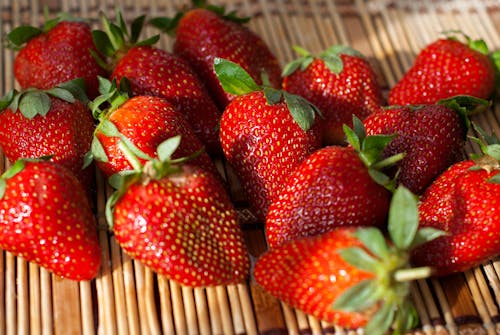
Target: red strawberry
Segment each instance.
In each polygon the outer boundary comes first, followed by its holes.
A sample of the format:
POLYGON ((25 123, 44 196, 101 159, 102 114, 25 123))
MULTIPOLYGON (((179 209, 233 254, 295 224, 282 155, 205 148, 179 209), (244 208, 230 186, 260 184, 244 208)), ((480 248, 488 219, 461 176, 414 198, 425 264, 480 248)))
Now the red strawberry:
POLYGON ((164 275, 184 285, 195 287, 240 283, 248 276, 249 260, 241 231, 237 219, 237 214, 219 178, 200 168, 192 165, 171 165, 169 158, 179 141, 179 137, 174 137, 158 147, 158 160, 147 161, 143 171, 127 177, 110 201, 108 215, 108 220, 113 223, 113 230, 117 240, 126 252, 158 273, 164 275))
POLYGON ((94 122, 90 111, 80 99, 85 102, 85 95, 74 80, 62 85, 46 90, 28 89, 20 92, 12 91, 6 94, 0 103, 0 144, 7 158, 12 162, 22 158, 38 158, 44 156, 51 156, 53 161, 65 166, 73 172, 85 187, 90 187, 93 182, 94 170, 89 168, 82 170, 85 155, 91 146, 94 122))
POLYGON ((488 102, 470 97, 456 97, 448 100, 443 100, 436 104, 426 105, 393 107, 381 110, 365 119, 364 124, 368 135, 381 134, 397 134, 396 138, 386 147, 386 154, 391 155, 398 153, 406 153, 405 157, 398 163, 399 170, 398 181, 406 186, 414 193, 421 194, 432 181, 450 165, 462 159, 466 136, 468 129, 467 123, 468 111, 478 105, 488 106, 488 102))
POLYGON ((97 75, 104 75, 104 71, 93 58, 92 54, 96 49, 93 43, 91 29, 86 22, 57 19, 48 21, 42 29, 26 26, 22 26, 13 30, 7 37, 10 46, 19 51, 14 62, 14 74, 21 87, 25 88, 34 87, 42 89, 48 89, 61 83, 80 78, 84 78, 87 88, 87 95, 92 98, 98 95, 98 86, 97 75))
POLYGON ((439 39, 423 48, 416 58, 413 65, 396 85, 389 92, 388 101, 390 105, 425 104, 433 104, 440 100, 459 95, 468 95, 487 100, 493 94, 495 83, 495 67, 489 56, 488 48, 483 40, 472 40, 464 34, 466 40, 465 44, 454 36, 439 39))
POLYGON ((283 71, 283 90, 302 96, 311 102, 321 111, 324 118, 322 121, 323 145, 344 144, 343 124, 352 127, 353 114, 362 120, 375 111, 383 104, 382 90, 377 81, 377 76, 370 64, 359 52, 349 47, 335 45, 315 57, 302 48, 294 47, 301 57, 288 64, 283 71))
MULTIPOLYGON (((221 109, 222 109, 235 97, 222 88, 214 71, 213 64, 215 58, 223 58, 239 64, 257 83, 261 84, 262 74, 266 73, 272 86, 278 89, 281 85, 281 69, 278 61, 262 38, 242 24, 249 20, 239 18, 232 12, 227 15, 223 15, 224 9, 205 5, 204 1, 197 1, 200 8, 192 9, 182 14, 176 23, 175 38, 173 49, 174 53, 187 60, 202 79, 221 109)), ((151 21, 162 29, 162 17, 151 21)))
POLYGON ((98 243, 95 220, 84 190, 72 173, 63 166, 48 161, 37 161, 19 160, 0 177, 0 224, 2 228, 0 235, 0 247, 31 262, 36 263, 57 275, 66 278, 76 280, 90 280, 96 276, 100 267, 101 257, 100 248, 98 243))
POLYGON ((260 88, 242 68, 235 64, 226 60, 216 59, 215 68, 223 86, 234 94, 241 93, 226 108, 221 118, 220 135, 222 148, 226 158, 234 169, 253 209, 260 220, 264 221, 269 205, 292 171, 310 154, 320 146, 320 134, 318 128, 318 123, 314 122, 315 109, 304 99, 286 92, 279 91, 269 87, 260 88), (243 89, 239 89, 241 85, 247 85, 243 89))
POLYGON ((408 250, 439 235, 435 230, 418 230, 417 200, 410 192, 402 188, 398 188, 392 201, 388 229, 392 242, 388 243, 379 229, 373 228, 358 228, 348 227, 338 228, 324 234, 311 237, 306 237, 291 241, 270 250, 257 260, 254 271, 255 280, 269 293, 288 304, 318 318, 342 327, 352 329, 364 327, 364 334, 383 335, 391 325, 400 334, 416 325, 417 315, 409 299, 409 280, 430 275, 430 268, 408 269, 408 250))
POLYGON ((500 254, 500 205, 499 201, 500 183, 500 141, 492 136, 489 140, 491 145, 483 146, 484 156, 455 164, 438 177, 422 196, 419 207, 420 215, 420 225, 424 227, 433 227, 444 231, 448 234, 435 240, 416 250, 412 258, 413 263, 433 266, 438 270, 437 275, 444 275, 457 272, 462 272, 478 265, 500 254))
MULTIPOLYGON (((349 129, 348 133, 353 145, 348 147, 336 146, 325 147, 313 153, 296 168, 284 183, 269 207, 266 220, 266 235, 268 243, 271 248, 290 240, 305 236, 317 235, 341 226, 385 226, 392 193, 381 184, 390 187, 388 178, 379 178, 380 171, 376 175, 377 165, 382 166, 387 165, 381 160, 384 146, 393 138, 388 136, 370 137, 365 138, 362 133, 357 134, 349 129)), ((392 157, 386 161, 394 162, 398 157, 392 157)), ((358 118, 356 122, 361 123, 358 118)))
MULTIPOLYGON (((152 96, 135 96, 127 99, 127 94, 116 87, 115 82, 111 83, 102 78, 103 95, 95 99, 93 103, 94 114, 100 121, 95 131, 91 150, 86 157, 86 164, 95 159, 97 165, 107 177, 117 173, 138 168, 147 161, 155 157, 158 145, 172 136, 182 135, 182 141, 176 153, 176 157, 192 155, 203 149, 203 144, 195 135, 185 118, 165 99, 152 96), (111 107, 100 111, 99 106, 106 101, 110 102, 111 107), (129 151, 135 155, 131 161, 129 151)), ((206 152, 202 152, 192 163, 197 165, 214 173, 217 171, 214 164, 206 152)))

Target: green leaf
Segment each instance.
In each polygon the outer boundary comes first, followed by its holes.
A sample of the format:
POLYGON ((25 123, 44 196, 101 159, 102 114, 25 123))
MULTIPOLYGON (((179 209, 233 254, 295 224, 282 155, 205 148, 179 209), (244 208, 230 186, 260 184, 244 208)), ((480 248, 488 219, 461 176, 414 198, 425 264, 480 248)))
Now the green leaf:
POLYGON ((357 116, 353 114, 353 129, 357 135, 360 140, 360 142, 363 142, 367 135, 366 136, 366 131, 363 123, 357 116))
POLYGON ((105 206, 105 214, 106 220, 110 229, 113 229, 114 223, 114 208, 117 202, 121 196, 121 192, 117 191, 115 191, 108 199, 105 206))
POLYGON ((299 126, 305 132, 309 130, 313 125, 315 120, 315 116, 318 112, 317 108, 305 99, 297 95, 291 94, 285 91, 283 91, 284 100, 294 120, 299 126))
POLYGON ((23 159, 19 159, 15 161, 13 165, 2 174, 2 179, 6 180, 12 178, 23 170, 24 170, 25 166, 25 160, 23 159))
POLYGON ((115 18, 116 16, 115 22, 116 20, 116 25, 122 33, 124 36, 128 36, 127 24, 126 23, 121 12, 118 8, 116 8, 115 13, 115 18))
POLYGON ((170 159, 179 146, 181 141, 181 136, 179 135, 170 138, 161 143, 158 147, 157 150, 160 161, 166 161, 170 159))
POLYGON ((378 184, 385 187, 387 189, 392 192, 393 191, 394 183, 395 181, 388 176, 384 173, 374 168, 368 167, 368 172, 371 178, 378 184))
POLYGON ((382 159, 384 152, 385 147, 393 140, 394 136, 380 135, 373 135, 365 137, 362 143, 361 152, 363 156, 363 160, 368 167, 369 167, 378 162, 382 159))
POLYGON ((302 64, 303 64, 304 58, 298 58, 286 64, 282 72, 282 76, 285 77, 290 75, 300 68, 301 68, 302 64))
POLYGON ((72 93, 67 90, 64 89, 59 87, 54 87, 45 91, 48 94, 65 101, 70 103, 74 103, 75 102, 75 98, 72 93))
POLYGON ((336 74, 340 74, 342 71, 344 67, 343 62, 339 55, 334 55, 336 56, 331 55, 333 56, 326 56, 322 58, 325 64, 329 70, 336 74))
POLYGON ((303 58, 312 56, 310 52, 300 46, 296 45, 293 45, 292 48, 300 57, 304 57, 303 58))
POLYGON ((25 26, 20 26, 14 29, 9 33, 7 34, 6 39, 7 43, 7 47, 17 50, 19 50, 22 46, 24 44, 34 37, 41 34, 42 30, 38 28, 30 26, 24 25, 25 26))
POLYGON ((413 304, 410 300, 406 299, 398 308, 396 316, 396 327, 395 325, 396 330, 402 334, 413 329, 418 326, 419 320, 418 314, 413 304))
POLYGON ((100 131, 106 136, 109 137, 120 137, 121 134, 115 124, 109 120, 106 119, 101 122, 99 126, 100 131))
POLYGON ((252 78, 242 67, 235 63, 221 58, 216 57, 214 60, 214 69, 223 89, 227 92, 236 95, 243 95, 260 89, 259 85, 252 78))
POLYGON ((361 150, 361 143, 359 138, 355 131, 348 126, 349 125, 344 124, 343 126, 343 130, 346 135, 347 141, 353 148, 356 152, 360 152, 361 150))
POLYGON ((134 45, 138 46, 149 46, 157 43, 160 39, 160 35, 155 35, 149 38, 139 42, 134 45))
POLYGON ((278 103, 281 102, 283 96, 283 92, 280 90, 267 86, 263 88, 263 90, 266 100, 269 105, 273 105, 278 103))
POLYGON ((6 182, 2 177, 0 180, 0 199, 4 199, 3 198, 5 194, 6 188, 7 184, 6 186, 6 182))
POLYGON ((416 247, 431 241, 439 237, 447 235, 445 231, 430 227, 424 227, 419 229, 418 229, 415 235, 414 241, 412 243, 410 247, 412 249, 416 247))
MULTIPOLYGON (((13 89, 9 91, 0 99, 0 111, 2 111, 8 107, 12 102, 14 98, 14 97, 18 92, 14 89, 13 89)), ((14 113, 17 109, 17 107, 16 110, 13 110, 14 113)))
POLYGON ((99 50, 101 54, 108 57, 112 57, 114 56, 116 51, 113 46, 108 36, 104 31, 98 30, 93 30, 92 33, 93 41, 95 45, 97 50, 99 50))
POLYGON ((373 317, 368 323, 364 329, 364 334, 377 335, 381 335, 385 334, 392 324, 395 316, 396 307, 389 303, 384 303, 380 309, 373 317))
POLYGON ((491 144, 487 146, 486 145, 485 152, 486 154, 494 158, 499 161, 500 161, 500 144, 491 144))
POLYGON ((57 86, 59 87, 70 92, 73 96, 75 98, 81 101, 83 104, 88 105, 89 101, 89 100, 86 94, 86 87, 85 80, 83 78, 79 78, 65 82, 57 86))
POLYGON ((489 182, 497 184, 500 184, 500 173, 498 173, 492 177, 488 179, 488 183, 489 182))
POLYGON ((146 160, 152 160, 153 158, 145 153, 141 150, 128 138, 122 134, 119 135, 120 139, 123 145, 128 149, 127 152, 132 154, 136 157, 146 160))
POLYGON ((389 249, 385 237, 379 229, 371 227, 372 228, 361 228, 357 230, 355 234, 358 239, 363 243, 365 247, 378 257, 382 259, 386 258, 389 252, 389 249))
POLYGON ((85 157, 86 161, 84 163, 85 168, 86 167, 91 163, 90 159, 102 162, 107 162, 110 160, 109 159, 102 144, 95 135, 94 137, 91 144, 91 148, 90 152, 89 157, 85 157))
POLYGON ((30 119, 34 118, 37 115, 45 116, 49 111, 51 106, 51 102, 49 97, 46 93, 39 91, 30 91, 23 95, 19 103, 19 109, 24 116, 30 119))
POLYGON ((138 16, 140 17, 135 18, 131 24, 131 34, 130 41, 132 44, 137 42, 139 38, 143 28, 146 16, 144 15, 138 16))
POLYGON ((372 306, 379 298, 377 292, 377 283, 373 280, 364 280, 351 287, 338 297, 333 303, 332 308, 336 310, 349 311, 362 311, 372 306))
POLYGON ((367 253, 364 249, 357 247, 351 247, 347 248, 341 249, 340 248, 339 253, 344 260, 351 265, 357 268, 370 272, 375 272, 378 264, 377 260, 372 256, 367 253))
POLYGON ((389 211, 388 226, 389 235, 398 249, 407 250, 412 244, 418 229, 419 220, 418 205, 417 206, 418 201, 416 196, 404 186, 399 186, 393 195, 389 211))
POLYGON ((477 39, 479 40, 471 40, 468 45, 469 45, 470 48, 484 55, 488 55, 489 54, 489 50, 487 45, 485 41, 481 39, 477 39))

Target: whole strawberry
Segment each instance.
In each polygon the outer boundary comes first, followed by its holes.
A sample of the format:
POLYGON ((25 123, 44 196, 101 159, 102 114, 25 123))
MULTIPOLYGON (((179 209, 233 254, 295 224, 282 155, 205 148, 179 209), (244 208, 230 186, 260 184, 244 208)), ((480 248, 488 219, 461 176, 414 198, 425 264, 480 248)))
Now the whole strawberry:
POLYGON ((126 177, 108 205, 107 216, 119 244, 132 257, 142 262, 156 272, 184 285, 195 287, 240 283, 248 276, 249 260, 241 231, 237 219, 237 214, 220 180, 209 172, 186 162, 174 166, 170 161, 170 156, 180 141, 180 137, 174 137, 161 144, 158 148, 158 159, 146 162, 143 170, 126 177))
POLYGON ((227 104, 234 98, 232 94, 224 90, 220 84, 213 68, 214 58, 222 58, 234 62, 241 66, 258 84, 262 84, 263 72, 267 75, 272 86, 276 88, 281 87, 281 68, 277 59, 263 39, 244 25, 248 18, 238 18, 233 11, 225 15, 223 7, 207 6, 204 1, 194 1, 197 7, 179 15, 174 21, 174 27, 163 25, 165 18, 155 18, 152 23, 163 29, 171 30, 175 29, 175 39, 173 47, 174 53, 187 60, 200 76, 218 104, 220 109, 224 109, 227 104))
POLYGON ((445 231, 447 234, 415 250, 412 256, 412 263, 431 266, 437 269, 437 275, 446 275, 451 273, 462 272, 500 255, 500 242, 498 238, 500 231, 500 208, 498 195, 500 191, 500 142, 497 138, 484 135, 489 145, 481 144, 484 154, 453 165, 435 180, 422 196, 419 207, 420 215, 420 226, 425 227, 433 227, 445 231))
POLYGON ((408 250, 441 234, 431 229, 418 229, 417 199, 407 189, 398 188, 393 197, 389 217, 388 230, 391 242, 387 240, 378 228, 359 228, 347 227, 337 228, 321 235, 293 240, 270 250, 258 259, 255 265, 254 274, 256 282, 272 295, 295 308, 340 327, 354 329, 363 327, 365 334, 382 335, 392 326, 395 333, 401 334, 415 326, 419 319, 409 299, 410 280, 431 275, 431 268, 408 268, 408 250))
MULTIPOLYGON (((383 149, 393 137, 387 136, 366 137, 358 128, 358 134, 345 126, 352 145, 347 147, 339 146, 328 146, 315 151, 298 166, 284 183, 269 207, 265 225, 267 241, 271 248, 290 240, 296 239, 300 237, 317 235, 341 226, 373 226, 384 227, 386 223, 390 200, 392 196, 391 187, 391 181, 380 170, 397 161, 401 156, 382 160, 383 149)), ((362 122, 356 119, 357 124, 362 122)))
POLYGON ((378 134, 396 134, 396 138, 386 147, 386 155, 393 155, 397 153, 405 153, 405 157, 397 165, 399 169, 397 177, 398 181, 415 193, 421 194, 430 183, 450 165, 462 159, 468 126, 468 119, 470 111, 478 107, 488 106, 488 101, 467 97, 454 97, 434 104, 410 106, 396 106, 382 109, 366 118, 364 122, 367 134, 371 135, 378 134))
POLYGON ((94 172, 92 168, 82 169, 85 153, 90 150, 94 128, 94 122, 91 112, 86 106, 86 96, 76 80, 46 90, 28 89, 19 92, 14 90, 6 94, 0 102, 0 145, 6 157, 12 162, 22 158, 37 158, 45 156, 50 156, 54 162, 64 165, 72 171, 86 188, 90 188, 93 184, 94 172))
POLYGON ((420 51, 411 67, 403 77, 389 92, 388 101, 390 105, 425 104, 433 104, 442 99, 450 98, 457 95, 468 95, 484 99, 489 99, 495 88, 495 67, 490 57, 486 44, 481 40, 471 40, 468 36, 461 34, 465 38, 465 42, 460 41, 455 33, 446 38, 441 38, 430 44, 420 51))
POLYGON ((7 40, 10 46, 18 51, 14 61, 14 76, 22 88, 35 87, 41 89, 48 89, 61 83, 80 78, 85 80, 87 94, 91 99, 98 95, 98 75, 104 75, 104 71, 98 64, 92 55, 96 50, 93 41, 90 25, 82 21, 68 20, 62 18, 47 21, 42 29, 26 26, 22 26, 15 29, 7 35, 7 40))
POLYGON ((294 94, 300 95, 312 103, 321 111, 323 118, 321 123, 323 141, 323 145, 344 144, 343 124, 352 127, 353 114, 362 120, 375 111, 384 103, 381 87, 378 85, 377 76, 371 65, 362 54, 350 47, 339 45, 335 45, 316 56, 301 48, 294 47, 301 57, 285 66, 283 73, 283 89, 294 94))
POLYGON ((47 161, 17 160, 14 165, 0 177, 0 224, 2 228, 0 235, 0 248, 8 251, 29 261, 33 262, 62 277, 74 280, 89 280, 95 277, 98 273, 101 261, 101 254, 97 236, 95 220, 85 192, 81 185, 72 173, 63 166, 47 161))
POLYGON ((215 68, 223 86, 234 94, 241 94, 229 103, 222 115, 220 127, 220 134, 222 149, 227 160, 234 169, 244 190, 250 205, 259 219, 264 221, 270 204, 290 174, 307 156, 320 147, 320 134, 315 117, 316 110, 304 99, 286 92, 279 91, 268 86, 262 87, 258 86, 244 70, 236 64, 226 60, 216 59, 215 68))

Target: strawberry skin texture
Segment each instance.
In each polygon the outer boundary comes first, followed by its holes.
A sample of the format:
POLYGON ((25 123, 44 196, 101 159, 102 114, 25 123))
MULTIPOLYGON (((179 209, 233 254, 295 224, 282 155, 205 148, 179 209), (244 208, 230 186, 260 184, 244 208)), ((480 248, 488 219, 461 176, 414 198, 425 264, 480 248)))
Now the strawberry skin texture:
POLYGON ((214 153, 220 152, 220 146, 218 134, 218 126, 221 114, 205 87, 194 71, 190 67, 187 62, 175 55, 153 47, 139 46, 130 49, 118 62, 110 78, 119 80, 125 76, 130 82, 133 95, 147 95, 163 97, 176 107, 187 119, 198 138, 202 141, 209 152, 214 153))
POLYGON ((289 240, 293 240, 303 236, 310 236, 317 235, 341 226, 383 226, 386 222, 391 195, 387 189, 373 181, 366 167, 359 158, 357 153, 350 147, 331 146, 320 149, 309 156, 290 176, 271 204, 266 219, 266 235, 269 246, 273 248, 289 240))
POLYGON ((322 122, 323 145, 343 144, 345 135, 342 128, 345 123, 351 128, 353 115, 362 120, 375 111, 384 103, 381 89, 378 84, 376 75, 368 62, 360 57, 340 54, 344 66, 343 70, 337 75, 328 68, 323 60, 316 58, 303 72, 299 69, 283 79, 283 89, 291 93, 302 96, 313 104, 322 112, 323 117, 322 122))
POLYGON ((51 108, 45 116, 37 115, 31 119, 24 116, 19 110, 15 112, 9 109, 0 112, 0 145, 9 161, 13 162, 21 158, 37 158, 45 156, 52 156, 52 160, 70 169, 86 188, 93 184, 94 170, 90 167, 82 170, 84 156, 91 146, 94 128, 94 120, 89 110, 80 102, 70 103, 50 96, 51 102, 51 108))
POLYGON ((358 239, 354 237, 352 228, 339 228, 324 234, 290 241, 276 248, 271 249, 257 260, 255 265, 254 274, 256 282, 272 295, 290 305, 318 318, 342 327, 353 329, 363 327, 376 310, 364 313, 339 311, 332 308, 333 301, 348 289, 363 280, 372 279, 374 274, 356 268, 344 261, 338 252, 340 248, 355 247, 363 247, 358 239))
MULTIPOLYGON (((156 152, 158 145, 168 138, 178 135, 182 136, 181 143, 173 158, 189 156, 203 148, 203 144, 196 136, 184 117, 164 98, 150 96, 136 96, 129 99, 117 109, 105 117, 116 126, 118 130, 142 151, 151 157, 156 157, 156 152)), ((102 144, 108 158, 107 162, 97 160, 97 165, 107 177, 118 172, 134 169, 118 146, 119 138, 105 136, 98 126, 95 135, 102 144)), ((216 169, 208 154, 204 152, 192 162, 216 174, 216 169)), ((143 165, 147 160, 139 158, 143 165)))
POLYGON ((5 195, 0 201, 0 224, 2 228, 0 235, 0 247, 31 262, 36 263, 61 277, 76 280, 90 280, 97 275, 101 260, 101 254, 96 231, 95 219, 88 202, 86 194, 72 173, 64 167, 50 162, 41 162, 33 163, 27 162, 24 170, 8 180, 5 195))
POLYGON ((164 275, 184 285, 195 287, 240 283, 248 276, 249 260, 241 231, 237 221, 237 214, 221 183, 210 174, 198 167, 184 165, 181 171, 159 180, 152 180, 145 184, 140 182, 132 184, 114 206, 114 230, 116 239, 127 253, 139 260, 159 274, 164 275))
POLYGON ((317 123, 305 133, 293 119, 288 108, 284 102, 269 105, 262 91, 256 91, 236 98, 228 105, 221 118, 220 135, 222 148, 226 158, 234 169, 245 192, 250 205, 259 219, 264 221, 271 201, 276 196, 278 191, 295 168, 315 150, 319 148, 321 144, 320 134, 317 123))
POLYGON ((182 17, 178 24, 173 50, 177 54, 182 58, 187 60, 202 79, 220 108, 223 109, 234 96, 224 91, 213 69, 214 58, 219 57, 239 64, 258 84, 262 84, 262 72, 264 71, 268 74, 271 85, 276 88, 281 88, 281 69, 278 61, 269 48, 261 38, 245 26, 222 18, 215 13, 209 10, 198 8, 189 11, 182 17))
POLYGON ((414 193, 421 194, 430 183, 449 166, 459 161, 463 156, 463 150, 465 143, 466 130, 457 112, 443 105, 434 104, 415 109, 405 106, 381 110, 371 115, 364 120, 367 135, 384 134, 397 134, 384 151, 385 155, 389 156, 400 153, 406 153, 405 157, 397 164, 400 169, 398 177, 398 182, 404 185, 414 193))
POLYGON ((14 61, 14 73, 15 77, 22 88, 35 87, 41 89, 48 89, 58 84, 77 78, 84 78, 87 86, 87 93, 90 98, 98 96, 98 83, 97 76, 105 76, 105 72, 97 63, 89 51, 90 50, 96 51, 92 38, 92 34, 90 26, 84 22, 62 21, 46 33, 41 34, 28 41, 24 48, 20 50, 14 61))
POLYGON ((437 275, 444 275, 465 271, 482 263, 500 254, 500 241, 498 237, 500 233, 500 206, 498 195, 500 191, 500 185, 486 181, 500 172, 494 169, 491 173, 484 170, 471 171, 468 169, 476 164, 472 161, 468 160, 453 165, 438 178, 426 191, 422 196, 419 207, 420 217, 420 226, 438 228, 449 234, 426 244, 415 250, 412 256, 412 262, 417 265, 426 265, 434 267, 437 275))
POLYGON ((431 104, 443 99, 458 95, 469 95, 488 100, 494 89, 495 73, 493 65, 488 56, 471 49, 465 44, 457 40, 439 39, 426 47, 418 54, 413 65, 403 77, 389 92, 388 101, 390 105, 425 104, 431 104))

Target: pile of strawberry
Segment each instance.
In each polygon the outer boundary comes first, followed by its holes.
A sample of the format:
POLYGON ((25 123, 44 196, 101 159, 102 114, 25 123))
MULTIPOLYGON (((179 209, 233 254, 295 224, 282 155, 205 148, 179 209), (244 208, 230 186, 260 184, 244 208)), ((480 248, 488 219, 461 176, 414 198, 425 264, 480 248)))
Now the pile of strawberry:
POLYGON ((300 57, 282 68, 264 41, 244 25, 247 20, 196 0, 197 7, 170 18, 153 18, 149 23, 174 36, 171 52, 154 46, 160 36, 139 40, 146 16, 135 19, 129 28, 118 11, 114 23, 103 15, 101 29, 92 31, 87 23, 62 17, 47 21, 42 29, 22 25, 8 34, 9 45, 17 50, 13 71, 21 90, 8 91, 0 102, 0 147, 12 166, 0 176, 0 247, 44 267, 61 277, 87 281, 98 276, 101 260, 94 209, 95 170, 102 174, 115 190, 106 204, 106 217, 114 236, 125 252, 162 275, 192 287, 240 283, 251 275, 271 294, 306 312, 346 328, 364 327, 368 334, 383 334, 389 327, 402 332, 415 326, 418 318, 408 297, 410 280, 464 271, 500 255, 500 207, 497 201, 500 190, 500 140, 475 126, 482 153, 466 159, 464 151, 473 113, 488 112, 497 77, 495 57, 483 43, 456 32, 425 47, 402 79, 389 91, 387 103, 372 65, 363 55, 347 46, 334 46, 317 55, 295 46, 300 57), (250 274, 250 263, 238 217, 226 183, 213 161, 223 159, 234 169, 254 214, 264 223, 269 251, 260 257, 250 274))

